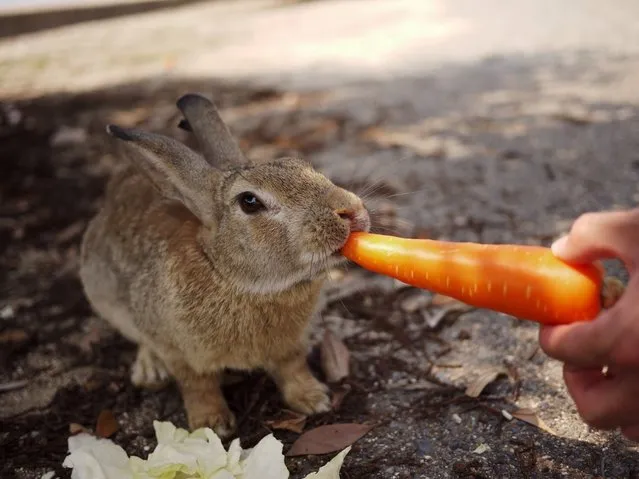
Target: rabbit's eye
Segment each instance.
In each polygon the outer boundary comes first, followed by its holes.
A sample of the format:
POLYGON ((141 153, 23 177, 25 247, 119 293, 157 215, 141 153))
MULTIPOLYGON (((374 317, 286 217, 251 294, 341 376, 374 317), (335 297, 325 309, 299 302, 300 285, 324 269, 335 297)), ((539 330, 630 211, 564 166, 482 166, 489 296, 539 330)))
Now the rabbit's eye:
POLYGON ((244 213, 249 214, 254 214, 266 208, 261 201, 252 193, 248 192, 244 192, 239 195, 239 203, 241 208, 244 213))

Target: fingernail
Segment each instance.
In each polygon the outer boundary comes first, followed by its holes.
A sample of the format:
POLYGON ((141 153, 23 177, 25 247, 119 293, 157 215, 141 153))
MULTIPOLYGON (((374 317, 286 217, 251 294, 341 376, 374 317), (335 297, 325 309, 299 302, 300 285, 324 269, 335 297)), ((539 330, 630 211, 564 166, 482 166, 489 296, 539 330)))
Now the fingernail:
POLYGON ((568 237, 564 236, 555 241, 551 246, 552 253, 556 256, 561 256, 565 251, 566 244, 568 237))

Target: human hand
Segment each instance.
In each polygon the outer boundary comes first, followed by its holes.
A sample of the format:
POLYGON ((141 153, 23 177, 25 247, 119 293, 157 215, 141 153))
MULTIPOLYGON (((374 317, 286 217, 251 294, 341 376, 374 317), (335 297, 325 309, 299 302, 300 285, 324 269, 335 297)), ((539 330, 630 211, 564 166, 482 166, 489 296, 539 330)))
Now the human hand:
POLYGON ((582 419, 593 427, 606 430, 620 428, 623 435, 632 440, 639 441, 639 275, 636 270, 639 263, 639 207, 633 210, 584 214, 575 221, 569 234, 555 242, 552 247, 554 254, 565 261, 575 263, 589 263, 606 258, 617 258, 623 261, 630 275, 630 280, 621 298, 610 308, 604 311, 593 321, 553 326, 542 325, 539 336, 541 348, 550 356, 564 363, 563 374, 565 383, 582 419), (607 373, 601 371, 607 365, 607 373))

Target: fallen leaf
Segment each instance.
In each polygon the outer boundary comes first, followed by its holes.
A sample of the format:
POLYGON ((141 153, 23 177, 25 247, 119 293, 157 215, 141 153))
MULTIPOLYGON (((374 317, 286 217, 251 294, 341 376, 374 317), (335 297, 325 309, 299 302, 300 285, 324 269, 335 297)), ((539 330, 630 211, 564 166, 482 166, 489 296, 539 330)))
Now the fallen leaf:
POLYGON ((320 348, 321 366, 326 378, 329 383, 338 382, 349 375, 349 368, 350 354, 348 349, 342 341, 333 333, 330 330, 326 330, 320 348))
POLYGON ((331 402, 331 406, 334 411, 338 411, 340 408, 346 395, 349 393, 351 388, 347 385, 343 385, 340 389, 337 390, 332 393, 331 402))
POLYGON ((537 416, 535 412, 531 409, 521 408, 509 414, 514 418, 516 418, 522 421, 526 422, 535 426, 542 430, 554 435, 557 435, 557 433, 551 429, 548 425, 544 423, 542 419, 537 416))
POLYGON ((104 438, 108 438, 117 432, 120 426, 113 414, 110 410, 106 409, 101 411, 98 417, 96 425, 96 436, 104 438))
POLYGON ((416 134, 411 132, 405 132, 384 130, 377 127, 371 127, 365 131, 362 135, 364 139, 376 143, 382 147, 402 147, 410 149, 423 156, 429 156, 437 158, 442 158, 446 156, 446 143, 445 139, 433 137, 423 138, 416 134))
POLYGON ((354 443, 375 427, 375 425, 370 425, 351 423, 344 423, 340 424, 336 424, 320 426, 306 432, 296 440, 285 456, 314 455, 325 454, 341 450, 354 443))
POLYGON ((441 306, 453 304, 456 304, 461 307, 467 307, 466 304, 454 298, 445 295, 439 294, 434 294, 429 305, 434 306, 441 306))
POLYGON ((89 354, 93 351, 93 345, 99 343, 102 337, 102 329, 93 325, 87 332, 78 342, 78 346, 84 353, 89 354))
POLYGON ((0 392, 5 392, 17 390, 23 388, 29 384, 29 380, 15 380, 17 381, 12 381, 4 383, 0 383, 0 392))
POLYGON ((118 111, 112 114, 109 119, 109 122, 117 124, 121 124, 123 126, 131 127, 136 126, 144 120, 150 116, 150 112, 148 108, 144 107, 140 107, 130 110, 122 111, 118 111))
POLYGON ((69 431, 70 435, 75 435, 81 433, 89 433, 89 432, 83 425, 76 423, 70 423, 69 426, 69 431))
POLYGON ((64 243, 73 239, 78 236, 84 231, 85 227, 85 221, 78 221, 68 226, 61 231, 56 234, 56 243, 64 243))
POLYGON ((439 305, 439 309, 433 314, 424 311, 424 316, 426 320, 426 323, 429 328, 434 329, 449 315, 453 313, 461 313, 469 311, 473 308, 457 300, 453 300, 446 303, 439 305))
POLYGON ((466 389, 465 394, 470 397, 477 397, 481 394, 485 387, 497 379, 500 375, 507 375, 507 370, 500 366, 495 366, 487 369, 479 374, 474 381, 469 384, 466 389))
POLYGON ((267 421, 264 423, 273 429, 288 430, 300 434, 302 433, 306 422, 307 416, 303 414, 288 410, 283 410, 284 417, 273 420, 267 421))
POLYGON ((17 329, 8 329, 0 333, 0 343, 4 348, 8 345, 16 345, 24 343, 28 340, 28 335, 24 330, 15 328, 17 329))

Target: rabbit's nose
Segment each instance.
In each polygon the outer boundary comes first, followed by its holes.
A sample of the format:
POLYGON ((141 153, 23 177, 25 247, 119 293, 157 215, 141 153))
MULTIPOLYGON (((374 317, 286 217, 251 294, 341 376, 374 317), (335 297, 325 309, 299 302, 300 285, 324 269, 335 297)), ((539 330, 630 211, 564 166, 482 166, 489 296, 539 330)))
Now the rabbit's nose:
POLYGON ((369 223, 368 214, 355 209, 348 208, 346 209, 341 209, 334 211, 341 219, 349 222, 350 230, 351 232, 360 231, 367 231, 369 227, 369 223))

